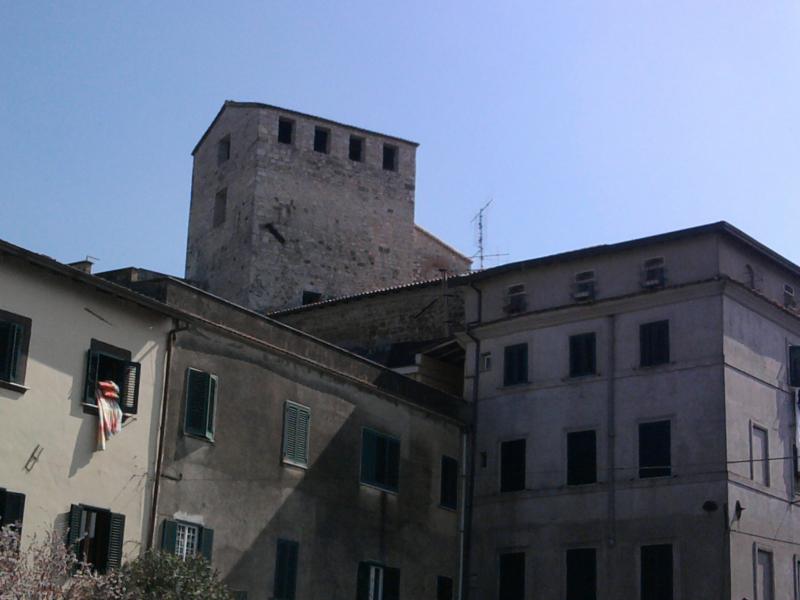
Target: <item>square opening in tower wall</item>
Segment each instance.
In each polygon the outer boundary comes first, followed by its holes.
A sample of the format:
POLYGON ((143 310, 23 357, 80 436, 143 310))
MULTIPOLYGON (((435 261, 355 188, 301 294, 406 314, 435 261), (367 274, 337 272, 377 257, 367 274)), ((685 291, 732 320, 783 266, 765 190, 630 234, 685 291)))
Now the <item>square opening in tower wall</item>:
POLYGON ((350 160, 358 162, 363 162, 364 158, 364 139, 360 137, 356 136, 350 136, 349 145, 349 156, 350 160))

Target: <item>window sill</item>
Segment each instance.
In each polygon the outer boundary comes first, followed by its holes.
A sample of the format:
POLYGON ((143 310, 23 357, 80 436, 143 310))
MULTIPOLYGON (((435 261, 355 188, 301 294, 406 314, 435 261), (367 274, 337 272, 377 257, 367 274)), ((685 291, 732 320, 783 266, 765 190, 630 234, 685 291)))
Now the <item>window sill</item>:
POLYGON ((504 389, 523 388, 523 387, 531 385, 531 381, 524 381, 522 382, 518 382, 507 384, 504 383, 500 388, 500 389, 504 389))
POLYGON ((30 388, 21 384, 16 383, 4 380, 0 380, 0 388, 3 388, 23 394, 29 390, 30 388))
POLYGON ((294 461, 284 458, 282 458, 282 464, 286 466, 291 467, 297 468, 303 470, 303 471, 308 470, 308 463, 302 463, 294 461))
POLYGON ((457 513, 458 511, 457 507, 446 506, 441 504, 438 504, 438 508, 439 508, 446 511, 454 513, 457 513))
POLYGON ((361 486, 373 489, 394 495, 399 495, 399 489, 393 489, 386 487, 384 487, 378 484, 365 482, 364 481, 360 481, 361 486))
POLYGON ((210 438, 206 436, 191 433, 184 431, 183 433, 184 437, 194 439, 208 443, 213 445, 215 442, 214 438, 210 438))

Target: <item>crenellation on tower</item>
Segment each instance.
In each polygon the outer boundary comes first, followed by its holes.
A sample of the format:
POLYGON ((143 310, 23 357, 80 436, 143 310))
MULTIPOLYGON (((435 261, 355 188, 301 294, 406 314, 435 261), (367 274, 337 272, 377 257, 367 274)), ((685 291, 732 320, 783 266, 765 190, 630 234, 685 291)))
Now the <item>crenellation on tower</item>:
POLYGON ((227 101, 195 149, 186 274, 187 279, 216 294, 259 311, 287 308, 318 299, 329 298, 438 276, 441 268, 460 273, 469 269, 470 260, 443 243, 431 243, 431 234, 421 235, 414 223, 416 143, 268 105, 227 101))

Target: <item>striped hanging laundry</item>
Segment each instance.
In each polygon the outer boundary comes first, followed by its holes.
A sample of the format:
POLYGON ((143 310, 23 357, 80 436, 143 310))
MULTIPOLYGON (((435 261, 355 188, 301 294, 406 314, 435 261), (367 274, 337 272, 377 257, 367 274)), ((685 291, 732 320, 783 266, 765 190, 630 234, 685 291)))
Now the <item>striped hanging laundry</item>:
POLYGON ((100 381, 97 386, 95 394, 98 411, 98 423, 97 446, 97 450, 105 450, 107 440, 121 430, 123 414, 118 402, 119 396, 119 387, 112 381, 100 381))

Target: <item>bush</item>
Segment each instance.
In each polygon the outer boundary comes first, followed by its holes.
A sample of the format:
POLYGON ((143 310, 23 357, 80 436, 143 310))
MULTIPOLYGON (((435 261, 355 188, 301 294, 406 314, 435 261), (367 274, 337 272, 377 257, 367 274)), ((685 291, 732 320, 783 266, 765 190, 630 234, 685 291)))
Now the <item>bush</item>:
POLYGON ((126 564, 119 570, 102 575, 94 572, 90 565, 80 562, 65 544, 62 536, 53 531, 43 540, 36 539, 21 553, 19 536, 10 526, 0 530, 0 600, 232 600, 231 596, 204 558, 197 556, 184 560, 173 554, 152 551, 126 564))

